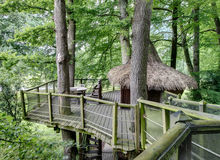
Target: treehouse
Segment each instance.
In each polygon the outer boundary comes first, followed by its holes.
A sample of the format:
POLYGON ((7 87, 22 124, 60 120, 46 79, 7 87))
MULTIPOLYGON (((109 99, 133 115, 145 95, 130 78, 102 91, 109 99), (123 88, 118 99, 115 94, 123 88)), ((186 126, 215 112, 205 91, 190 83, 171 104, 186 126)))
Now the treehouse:
MULTIPOLYGON (((148 92, 148 100, 159 102, 161 101, 161 96, 164 91, 169 91, 175 93, 181 93, 186 89, 196 89, 197 87, 197 83, 193 78, 182 73, 170 67, 165 64, 163 64, 155 48, 151 42, 150 47, 149 46, 150 51, 148 55, 147 74, 147 83, 146 81, 148 92)), ((130 73, 131 63, 130 61, 126 64, 124 64, 113 68, 109 71, 108 76, 109 79, 113 86, 114 85, 119 85, 121 89, 120 91, 121 99, 121 103, 125 103, 129 104, 130 102, 130 73)))

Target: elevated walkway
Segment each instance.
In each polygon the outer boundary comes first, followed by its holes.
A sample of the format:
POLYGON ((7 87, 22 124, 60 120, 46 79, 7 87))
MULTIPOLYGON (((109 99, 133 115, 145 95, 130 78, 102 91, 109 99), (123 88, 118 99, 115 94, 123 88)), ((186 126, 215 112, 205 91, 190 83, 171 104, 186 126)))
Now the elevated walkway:
MULTIPOLYGON (((216 147, 212 148, 204 147, 204 141, 200 140, 196 142, 191 140, 189 136, 196 134, 206 133, 211 134, 216 133, 220 133, 220 118, 219 114, 220 106, 210 104, 187 101, 182 101, 172 94, 170 95, 175 98, 169 98, 168 105, 149 101, 141 99, 138 100, 138 105, 135 106, 126 104, 119 103, 120 97, 119 91, 115 91, 107 92, 102 94, 102 100, 80 95, 73 95, 59 94, 55 93, 56 89, 55 82, 50 82, 21 92, 21 100, 23 108, 24 119, 32 122, 41 123, 51 127, 75 131, 92 135, 97 138, 110 145, 114 150, 129 153, 135 151, 140 152, 146 149, 143 153, 145 158, 147 153, 152 152, 149 146, 158 148, 163 141, 169 144, 157 151, 150 156, 167 157, 174 151, 177 153, 180 147, 186 145, 193 145, 200 149, 207 150, 218 158, 220 157, 220 153, 217 151, 213 151, 216 147), (171 128, 175 127, 175 122, 186 123, 185 119, 181 119, 174 121, 172 118, 172 114, 180 110, 185 114, 190 117, 192 122, 190 126, 186 125, 180 125, 183 130, 187 131, 186 134, 181 135, 173 134, 170 135, 166 132, 171 128), (130 111, 132 108, 134 111, 134 119, 132 119, 130 111), (132 133, 131 129, 132 124, 134 124, 134 129, 132 133), (214 111, 217 115, 212 114, 212 110, 218 110, 214 111), (176 141, 179 137, 182 141, 176 141), (167 137, 171 139, 164 141, 167 137), (44 89, 39 88, 44 87, 44 89)), ((196 157, 201 156, 199 152, 189 150, 187 156, 192 157, 196 157)))

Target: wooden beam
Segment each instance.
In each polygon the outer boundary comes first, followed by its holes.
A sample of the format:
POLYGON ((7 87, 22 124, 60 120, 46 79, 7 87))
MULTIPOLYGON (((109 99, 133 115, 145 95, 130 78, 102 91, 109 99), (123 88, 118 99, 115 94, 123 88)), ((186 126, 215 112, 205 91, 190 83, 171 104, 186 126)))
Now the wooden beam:
POLYGON ((137 153, 140 149, 140 138, 139 140, 140 134, 140 116, 139 109, 139 105, 136 105, 135 108, 135 148, 137 153))
POLYGON ((112 123, 112 143, 113 149, 116 144, 117 146, 117 125, 118 127, 117 122, 117 118, 118 114, 117 113, 118 107, 118 103, 114 103, 112 114, 112 118, 113 122, 112 123))
POLYGON ((80 103, 81 117, 81 126, 83 130, 85 126, 84 115, 84 97, 85 96, 81 95, 80 99, 80 103))
POLYGON ((21 103, 23 114, 23 116, 24 120, 27 115, 26 111, 25 102, 24 93, 22 89, 20 92, 21 103))
POLYGON ((166 133, 167 131, 170 127, 170 111, 165 109, 162 109, 162 115, 163 129, 163 133, 166 133))
POLYGON ((146 141, 146 132, 145 134, 146 128, 146 122, 144 117, 145 115, 144 104, 143 103, 139 103, 140 110, 140 114, 141 128, 141 148, 144 149, 145 149, 146 141))
POLYGON ((50 92, 48 95, 48 100, 49 114, 49 121, 52 122, 53 121, 53 117, 52 104, 52 97, 50 92))

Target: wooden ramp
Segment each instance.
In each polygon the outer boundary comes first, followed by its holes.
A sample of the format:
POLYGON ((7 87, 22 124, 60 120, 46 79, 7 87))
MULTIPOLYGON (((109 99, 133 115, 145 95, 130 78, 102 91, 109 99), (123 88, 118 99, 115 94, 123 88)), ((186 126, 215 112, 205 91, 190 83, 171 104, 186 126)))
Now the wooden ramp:
MULTIPOLYGON (((117 107, 117 114, 116 123, 117 139, 117 143, 114 145, 112 141, 113 137, 113 121, 114 117, 113 112, 113 106, 110 104, 105 104, 89 100, 85 100, 84 105, 83 116, 84 126, 82 129, 82 111, 80 106, 80 102, 79 98, 68 97, 66 101, 69 101, 69 106, 61 106, 71 109, 71 115, 64 115, 60 114, 59 109, 59 96, 51 96, 51 103, 52 117, 52 123, 49 116, 51 116, 49 107, 48 106, 48 95, 41 95, 40 99, 37 94, 33 97, 32 93, 27 93, 27 104, 31 108, 27 113, 26 119, 35 122, 45 124, 49 126, 55 126, 59 128, 71 130, 80 132, 90 134, 100 139, 104 142, 110 145, 115 149, 122 150, 120 151, 126 152, 135 150, 135 133, 132 133, 130 129, 133 121, 132 120, 130 112, 130 108, 117 107), (37 98, 40 103, 34 103, 37 98)), ((117 90, 116 92, 103 93, 103 99, 118 102, 120 98, 120 94, 117 90)))

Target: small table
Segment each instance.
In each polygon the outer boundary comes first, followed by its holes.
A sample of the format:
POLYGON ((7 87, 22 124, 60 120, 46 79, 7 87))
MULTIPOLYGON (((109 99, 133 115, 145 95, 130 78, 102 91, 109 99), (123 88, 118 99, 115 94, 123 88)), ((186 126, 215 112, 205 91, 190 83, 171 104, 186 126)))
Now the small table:
POLYGON ((87 89, 88 88, 82 87, 70 87, 70 91, 78 95, 82 95, 81 94, 85 95, 85 93, 87 89))

